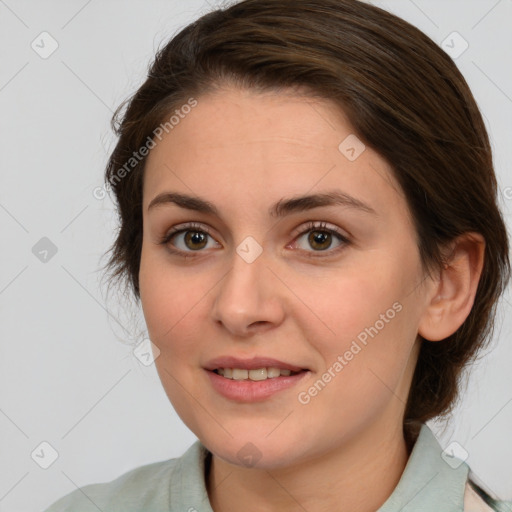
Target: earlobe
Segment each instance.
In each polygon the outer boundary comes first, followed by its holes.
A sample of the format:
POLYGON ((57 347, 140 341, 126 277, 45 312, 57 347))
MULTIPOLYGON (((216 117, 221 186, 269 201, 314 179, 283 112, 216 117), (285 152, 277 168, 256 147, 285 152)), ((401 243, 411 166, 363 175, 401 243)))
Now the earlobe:
POLYGON ((485 241, 481 234, 472 232, 463 234, 450 244, 450 251, 446 258, 446 262, 439 274, 439 279, 431 289, 426 307, 420 321, 418 328, 418 334, 428 341, 440 341, 450 336, 461 326, 468 316, 473 305, 484 263, 485 241))

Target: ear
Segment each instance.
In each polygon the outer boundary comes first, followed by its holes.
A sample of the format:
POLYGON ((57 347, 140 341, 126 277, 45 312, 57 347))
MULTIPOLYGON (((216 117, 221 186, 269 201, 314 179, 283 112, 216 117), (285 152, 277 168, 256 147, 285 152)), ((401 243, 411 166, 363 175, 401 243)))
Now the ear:
POLYGON ((427 306, 420 320, 417 333, 425 339, 431 341, 440 341, 453 334, 463 323, 469 314, 473 305, 484 262, 485 240, 480 234, 471 232, 462 234, 450 244, 451 251, 446 259, 446 263, 440 272, 439 279, 431 289, 429 293, 427 306))

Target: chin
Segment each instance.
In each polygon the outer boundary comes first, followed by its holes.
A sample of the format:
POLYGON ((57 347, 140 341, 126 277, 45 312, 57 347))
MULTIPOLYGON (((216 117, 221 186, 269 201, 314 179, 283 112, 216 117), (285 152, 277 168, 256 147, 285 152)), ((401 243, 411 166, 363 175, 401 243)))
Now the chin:
POLYGON ((241 467, 271 470, 285 468, 296 461, 300 455, 297 451, 297 443, 290 438, 286 439, 286 444, 283 439, 278 437, 274 440, 265 439, 258 441, 256 436, 251 439, 248 435, 241 437, 232 439, 228 442, 223 442, 218 440, 211 442, 206 439, 200 441, 215 455, 227 463, 241 467))

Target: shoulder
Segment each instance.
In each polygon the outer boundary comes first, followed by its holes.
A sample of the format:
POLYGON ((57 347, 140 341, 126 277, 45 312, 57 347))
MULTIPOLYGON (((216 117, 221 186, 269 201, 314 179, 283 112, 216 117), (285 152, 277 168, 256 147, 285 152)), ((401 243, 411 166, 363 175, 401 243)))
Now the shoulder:
MULTIPOLYGON (((196 441, 181 457, 153 463, 138 467, 109 482, 92 484, 81 487, 64 496, 50 506, 43 512, 96 512, 100 510, 106 512, 139 512, 143 510, 147 512, 166 512, 182 505, 183 498, 181 494, 183 473, 192 473, 199 476, 199 466, 204 455, 203 447, 196 441)), ((201 487, 204 482, 188 482, 188 484, 201 487)))
POLYGON ((163 510, 167 510, 169 506, 168 485, 169 481, 174 478, 175 469, 179 464, 179 459, 171 459, 169 460, 146 465, 134 469, 109 482, 92 484, 76 489, 50 506, 45 512, 96 512, 100 510, 107 512, 136 510, 132 507, 136 506, 138 510, 145 506, 153 505, 157 503, 166 506, 163 510))
POLYGON ((470 478, 468 478, 465 489, 464 498, 464 512, 512 512, 512 501, 504 501, 496 499, 490 496, 486 491, 470 478))
POLYGON ((450 445, 444 449, 428 425, 423 423, 415 440, 406 466, 396 487, 388 499, 379 510, 379 512, 396 512, 400 510, 415 510, 419 508, 409 504, 415 499, 421 500, 422 505, 421 510, 435 511, 494 512, 512 512, 512 502, 498 500, 496 496, 491 496, 491 492, 486 490, 484 483, 479 481, 467 463, 456 455, 450 445))

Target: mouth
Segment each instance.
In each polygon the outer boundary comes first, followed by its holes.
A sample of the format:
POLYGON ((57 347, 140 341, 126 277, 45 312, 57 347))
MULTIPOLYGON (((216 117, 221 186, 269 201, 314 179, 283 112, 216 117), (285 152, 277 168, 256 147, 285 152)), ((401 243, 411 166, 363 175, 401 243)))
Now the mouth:
POLYGON ((256 380, 261 380, 268 377, 273 378, 278 377, 281 375, 287 376, 304 371, 310 370, 304 367, 272 358, 263 356, 255 356, 249 359, 225 355, 211 360, 204 365, 204 369, 215 372, 220 375, 237 380, 243 380, 249 378, 256 380))
POLYGON ((277 394, 296 386, 310 375, 311 371, 301 365, 283 361, 268 356, 254 356, 250 358, 243 358, 230 355, 224 355, 208 361, 203 367, 214 390, 227 399, 238 402, 254 402, 263 401, 277 394))
POLYGON ((254 402, 263 401, 279 393, 296 386, 310 375, 311 371, 299 365, 264 356, 255 356, 249 359, 226 355, 211 360, 204 365, 204 369, 214 390, 227 399, 238 402, 254 402))
POLYGON ((229 368, 217 368, 212 371, 218 375, 228 379, 240 381, 248 380, 249 381, 262 381, 270 379, 275 379, 281 377, 287 377, 294 376, 307 371, 302 369, 297 371, 294 371, 287 368, 269 367, 265 367, 252 369, 238 368, 229 368))

